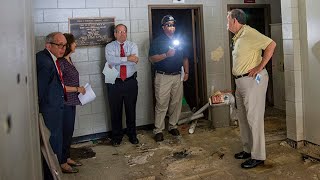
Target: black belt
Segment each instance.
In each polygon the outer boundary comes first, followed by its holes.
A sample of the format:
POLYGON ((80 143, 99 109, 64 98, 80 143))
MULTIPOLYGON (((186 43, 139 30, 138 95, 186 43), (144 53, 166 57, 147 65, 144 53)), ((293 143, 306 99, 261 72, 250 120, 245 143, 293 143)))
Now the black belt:
POLYGON ((240 75, 237 76, 234 76, 235 80, 236 79, 248 76, 250 74, 248 73, 240 75))
MULTIPOLYGON (((133 75, 125 79, 124 81, 127 81, 132 79, 136 79, 137 75, 137 73, 136 71, 133 75)), ((117 79, 115 80, 122 81, 122 79, 120 78, 115 78, 117 79)))
POLYGON ((156 73, 166 75, 177 75, 182 73, 179 72, 170 72, 172 73, 162 71, 156 70, 156 73))

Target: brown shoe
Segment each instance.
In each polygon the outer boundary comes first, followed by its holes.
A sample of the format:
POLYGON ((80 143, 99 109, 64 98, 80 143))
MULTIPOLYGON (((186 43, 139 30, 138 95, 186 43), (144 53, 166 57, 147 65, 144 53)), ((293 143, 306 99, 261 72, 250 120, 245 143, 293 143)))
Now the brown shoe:
POLYGON ((66 164, 66 166, 64 163, 62 166, 61 164, 61 169, 63 173, 77 173, 80 171, 78 169, 70 166, 71 165, 66 164))
POLYGON ((71 166, 75 167, 80 166, 84 165, 80 162, 76 161, 69 159, 71 160, 68 159, 67 163, 71 166))

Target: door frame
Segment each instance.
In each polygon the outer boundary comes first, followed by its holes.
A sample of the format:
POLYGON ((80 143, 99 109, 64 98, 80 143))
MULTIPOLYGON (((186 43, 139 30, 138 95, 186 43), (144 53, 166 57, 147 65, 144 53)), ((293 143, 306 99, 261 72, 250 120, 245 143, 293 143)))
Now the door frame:
MULTIPOLYGON (((262 8, 264 9, 264 13, 265 25, 264 24, 265 30, 265 35, 271 38, 271 26, 270 28, 271 20, 271 11, 270 4, 228 4, 227 7, 227 11, 230 11, 231 9, 240 8, 238 9, 247 8, 252 8, 250 9, 258 8, 262 8)), ((269 76, 268 91, 271 91, 271 102, 270 102, 272 106, 274 102, 273 87, 272 68, 272 59, 271 59, 266 66, 270 66, 271 70, 272 71, 268 71, 269 76)), ((232 48, 231 50, 232 44, 232 38, 233 36, 231 32, 228 32, 229 42, 229 48, 230 64, 230 68, 232 73, 233 62, 232 59, 232 48)), ((235 80, 233 76, 231 74, 231 84, 232 92, 235 92, 235 80)))
MULTIPOLYGON (((195 84, 198 84, 198 87, 196 87, 197 101, 198 106, 202 107, 201 106, 207 103, 207 82, 206 71, 205 50, 204 32, 203 13, 203 5, 198 4, 200 5, 148 5, 149 33, 149 37, 150 45, 153 39, 152 34, 153 30, 152 29, 152 10, 157 9, 173 9, 171 10, 180 9, 189 9, 193 11, 191 12, 197 12, 198 18, 199 27, 197 27, 197 29, 200 35, 199 34, 200 47, 198 47, 199 51, 198 57, 199 62, 195 64, 195 84)), ((193 45, 195 48, 195 38, 193 38, 193 45)), ((193 15, 192 20, 193 20, 193 24, 195 20, 193 15)), ((194 61, 198 60, 194 56, 194 61)), ((193 31, 195 31, 194 26, 194 24, 193 27, 193 31)), ((196 56, 196 54, 193 55, 196 56)))

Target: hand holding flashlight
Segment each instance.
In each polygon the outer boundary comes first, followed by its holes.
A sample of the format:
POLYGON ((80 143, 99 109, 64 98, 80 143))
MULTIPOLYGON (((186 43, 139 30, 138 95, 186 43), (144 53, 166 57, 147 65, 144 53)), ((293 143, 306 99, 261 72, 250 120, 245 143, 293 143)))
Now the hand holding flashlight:
POLYGON ((175 49, 169 48, 169 49, 166 53, 167 58, 168 57, 171 57, 175 55, 175 49))

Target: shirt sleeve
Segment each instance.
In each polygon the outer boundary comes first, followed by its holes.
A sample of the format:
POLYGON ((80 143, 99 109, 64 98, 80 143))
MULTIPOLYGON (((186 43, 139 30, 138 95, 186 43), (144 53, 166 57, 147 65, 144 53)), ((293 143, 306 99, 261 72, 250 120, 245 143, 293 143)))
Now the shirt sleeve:
POLYGON ((106 47, 105 49, 105 53, 106 61, 107 61, 109 65, 113 66, 118 65, 132 65, 136 63, 128 61, 127 62, 127 57, 120 57, 120 56, 115 49, 116 48, 114 44, 113 43, 109 43, 106 47))
POLYGON ((254 29, 253 28, 253 33, 255 41, 256 42, 252 44, 254 48, 255 46, 256 48, 265 50, 268 45, 273 41, 272 39, 266 36, 258 31, 254 29))

